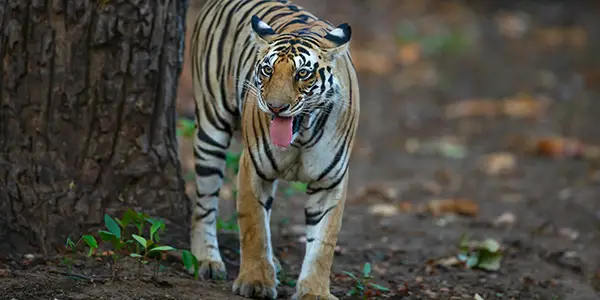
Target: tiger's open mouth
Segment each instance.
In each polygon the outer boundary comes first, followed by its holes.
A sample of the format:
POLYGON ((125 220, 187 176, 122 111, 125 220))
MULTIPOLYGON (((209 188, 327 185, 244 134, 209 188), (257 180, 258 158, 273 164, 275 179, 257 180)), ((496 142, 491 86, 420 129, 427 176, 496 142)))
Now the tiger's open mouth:
POLYGON ((294 135, 299 131, 300 125, 303 117, 300 115, 289 117, 277 116, 273 114, 271 115, 270 130, 270 136, 273 143, 274 144, 281 147, 286 147, 290 145, 294 135))

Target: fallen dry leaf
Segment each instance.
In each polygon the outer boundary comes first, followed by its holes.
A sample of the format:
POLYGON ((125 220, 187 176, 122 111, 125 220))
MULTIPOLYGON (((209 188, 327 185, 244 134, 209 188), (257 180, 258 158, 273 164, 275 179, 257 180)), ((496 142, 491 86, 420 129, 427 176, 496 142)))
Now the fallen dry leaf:
POLYGON ((538 42, 544 45, 549 47, 566 46, 571 46, 577 48, 581 48, 586 46, 588 41, 588 35, 586 30, 581 27, 574 26, 572 27, 550 27, 537 29, 534 34, 538 42))
POLYGON ((451 256, 449 257, 441 258, 433 260, 427 262, 427 264, 437 266, 441 266, 450 267, 458 265, 460 265, 463 263, 455 256, 451 256))
POLYGON ((398 51, 397 60, 401 65, 406 66, 414 64, 421 59, 421 53, 422 49, 420 44, 416 42, 407 43, 400 46, 398 51))
POLYGON ((471 99, 461 101, 447 105, 445 109, 445 117, 452 119, 456 118, 473 117, 493 117, 497 115, 498 111, 498 106, 495 100, 488 99, 471 99))
POLYGON ((585 158, 592 161, 600 158, 600 150, 597 146, 587 145, 577 139, 560 136, 555 136, 537 137, 514 134, 508 136, 506 139, 507 147, 513 151, 529 155, 551 157, 556 158, 560 157, 575 158, 585 158))
POLYGON ((403 201, 398 204, 398 209, 399 207, 400 212, 410 212, 414 210, 414 207, 412 203, 407 201, 403 201))
POLYGON ((384 203, 378 203, 380 204, 375 204, 370 206, 369 209, 369 213, 382 216, 392 216, 398 214, 399 210, 397 206, 392 204, 384 203))
POLYGON ((488 99, 474 99, 464 100, 447 105, 445 109, 445 116, 450 119, 470 117, 485 117, 489 118, 501 116, 505 116, 519 118, 536 118, 544 113, 549 103, 548 99, 542 98, 537 98, 525 93, 519 93, 513 96, 498 100, 488 99))
POLYGON ((566 228, 562 228, 558 229, 558 234, 561 236, 568 238, 572 240, 576 240, 579 236, 579 232, 571 228, 570 228, 564 227, 566 228))
POLYGON ((509 212, 505 212, 499 216, 493 221, 493 225, 497 227, 506 225, 508 226, 512 226, 516 221, 516 217, 513 213, 509 212))
POLYGON ((531 152, 535 153, 536 155, 554 157, 579 157, 583 156, 584 152, 584 145, 580 141, 573 139, 561 137, 547 137, 543 138, 535 139, 529 144, 531 144, 531 152))
POLYGON ((398 190, 393 187, 386 186, 383 184, 370 184, 358 190, 357 196, 348 201, 351 203, 365 203, 372 202, 373 199, 378 199, 383 200, 386 202, 393 202, 398 196, 398 190))
POLYGON ((537 99, 528 94, 519 93, 513 97, 504 99, 499 102, 499 108, 502 113, 507 116, 521 118, 533 118, 538 117, 544 112, 548 105, 549 101, 546 99, 537 99))
POLYGON ((500 12, 495 18, 496 25, 500 33, 504 36, 508 38, 517 39, 522 37, 529 31, 530 23, 530 16, 525 13, 518 13, 500 12))
POLYGON ((485 156, 481 159, 480 164, 481 169, 488 175, 496 175, 509 173, 516 168, 516 156, 509 152, 499 152, 495 153, 492 153, 485 156))
POLYGON ((479 205, 473 201, 466 199, 445 199, 443 200, 433 200, 427 203, 426 210, 434 216, 439 216, 447 213, 451 213, 474 217, 472 216, 476 216, 479 209, 479 205))

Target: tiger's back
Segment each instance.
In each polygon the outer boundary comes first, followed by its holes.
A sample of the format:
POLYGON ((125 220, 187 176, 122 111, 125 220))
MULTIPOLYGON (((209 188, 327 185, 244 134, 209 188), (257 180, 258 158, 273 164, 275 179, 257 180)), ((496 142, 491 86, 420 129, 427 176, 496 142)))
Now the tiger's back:
POLYGON ((191 250, 201 263, 199 272, 202 277, 218 278, 225 275, 225 267, 219 252, 216 228, 219 191, 223 182, 226 152, 234 132, 241 128, 244 148, 240 160, 237 207, 240 230, 241 263, 240 272, 233 286, 234 292, 243 296, 276 298, 277 259, 273 256, 268 222, 278 179, 299 180, 307 183, 309 197, 305 209, 308 243, 313 245, 307 249, 294 298, 313 295, 326 299, 337 299, 329 293, 329 277, 334 248, 340 227, 346 194, 349 164, 360 111, 358 82, 348 49, 351 33, 347 23, 336 27, 288 1, 230 0, 209 0, 204 5, 194 26, 191 42, 192 74, 196 113, 196 133, 194 139, 196 179, 196 199, 192 200, 191 250))

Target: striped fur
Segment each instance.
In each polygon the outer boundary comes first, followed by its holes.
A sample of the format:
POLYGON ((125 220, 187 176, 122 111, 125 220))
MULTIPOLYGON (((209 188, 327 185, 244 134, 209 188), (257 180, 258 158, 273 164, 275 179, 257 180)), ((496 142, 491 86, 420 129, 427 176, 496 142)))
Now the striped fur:
POLYGON ((307 248, 293 299, 337 299, 329 292, 329 276, 345 203, 349 161, 359 117, 359 90, 356 76, 348 49, 351 34, 350 27, 344 24, 337 27, 286 1, 228 0, 208 0, 198 16, 191 41, 192 71, 196 110, 196 133, 194 145, 197 195, 192 204, 191 250, 201 262, 200 275, 204 278, 216 278, 225 276, 225 268, 219 252, 216 231, 219 191, 224 176, 225 154, 234 133, 241 131, 244 147, 240 161, 237 207, 240 230, 241 260, 239 277, 234 281, 233 292, 246 297, 276 298, 276 271, 278 263, 273 255, 269 225, 271 209, 278 179, 307 182, 309 198, 305 207, 307 231, 307 248), (274 107, 282 107, 279 116, 294 116, 293 140, 288 147, 274 146, 268 133, 274 107))

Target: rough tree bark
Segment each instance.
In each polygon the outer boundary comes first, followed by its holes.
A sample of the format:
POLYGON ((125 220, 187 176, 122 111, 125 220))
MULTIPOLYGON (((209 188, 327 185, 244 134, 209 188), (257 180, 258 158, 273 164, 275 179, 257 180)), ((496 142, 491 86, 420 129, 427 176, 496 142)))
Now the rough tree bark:
POLYGON ((149 213, 186 225, 189 211, 180 172, 175 127, 175 104, 177 83, 182 66, 187 0, 0 0, 0 54, 3 59, 0 70, 0 244, 5 249, 21 251, 34 247, 49 255, 63 244, 68 234, 81 232, 101 224, 105 212, 114 212, 126 207, 140 208, 149 213))

